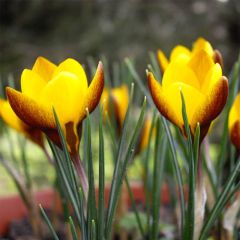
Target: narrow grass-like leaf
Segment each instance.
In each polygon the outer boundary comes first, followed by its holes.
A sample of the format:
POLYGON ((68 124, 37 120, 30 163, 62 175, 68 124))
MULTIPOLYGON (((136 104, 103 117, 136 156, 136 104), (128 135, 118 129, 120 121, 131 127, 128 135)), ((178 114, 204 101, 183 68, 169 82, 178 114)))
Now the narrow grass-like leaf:
POLYGON ((195 207, 195 165, 194 167, 195 162, 193 150, 191 134, 188 120, 185 102, 184 97, 182 91, 180 91, 182 103, 182 116, 184 121, 184 125, 187 136, 188 142, 188 146, 189 166, 189 177, 188 182, 189 180, 189 190, 188 188, 189 194, 187 212, 187 221, 185 221, 184 239, 192 240, 193 238, 194 233, 195 207))
POLYGON ((69 175, 68 174, 64 168, 60 157, 54 144, 49 140, 48 139, 49 145, 53 153, 54 158, 56 163, 57 169, 58 167, 57 171, 59 171, 59 176, 61 177, 67 191, 67 195, 69 198, 73 206, 74 211, 75 213, 80 227, 82 227, 81 217, 78 211, 80 207, 80 203, 77 201, 76 200, 76 195, 75 195, 77 192, 78 195, 78 191, 76 192, 74 188, 74 191, 70 183, 69 175))
MULTIPOLYGON (((181 224, 180 228, 182 233, 183 233, 183 229, 185 218, 185 203, 183 185, 183 181, 180 167, 178 162, 175 145, 174 144, 173 137, 170 130, 167 122, 165 118, 161 118, 161 120, 165 130, 170 146, 171 154, 172 152, 173 162, 173 166, 178 186, 180 198, 181 221, 180 225, 181 224)), ((150 105, 155 109, 155 105, 149 92, 141 80, 140 76, 139 76, 134 67, 131 61, 127 58, 126 57, 125 62, 130 72, 140 89, 147 98, 150 105)))
POLYGON ((165 137, 161 135, 161 131, 162 131, 160 123, 160 119, 158 117, 156 128, 157 128, 157 132, 155 144, 154 156, 154 160, 153 171, 154 171, 153 178, 153 197, 152 219, 152 224, 151 239, 153 240, 158 240, 159 226, 160 203, 161 200, 160 195, 160 194, 162 179, 163 179, 164 165, 166 158, 167 142, 165 137))
POLYGON ((99 129, 99 184, 98 203, 98 239, 100 240, 104 240, 105 218, 104 217, 105 197, 105 165, 104 146, 103 128, 102 123, 102 114, 100 114, 99 129))
MULTIPOLYGON (((105 230, 106 237, 108 240, 111 233, 111 229, 113 220, 113 218, 116 208, 117 201, 120 191, 122 183, 126 170, 128 164, 131 159, 132 159, 138 136, 143 123, 146 105, 146 99, 143 104, 141 112, 133 134, 130 141, 130 144, 128 145, 126 153, 125 154, 124 147, 126 148, 127 127, 128 123, 129 115, 129 109, 127 112, 124 124, 122 137, 121 138, 119 146, 118 155, 115 168, 114 171, 113 179, 110 192, 110 196, 108 208, 106 227, 106 232, 105 230)), ((131 95, 131 100, 132 98, 132 93, 131 95)))
POLYGON ((88 204, 87 202, 88 207, 87 212, 88 230, 88 234, 89 238, 90 238, 92 222, 93 219, 95 221, 97 217, 96 201, 95 192, 94 174, 93 165, 92 155, 91 136, 91 125, 89 115, 88 113, 87 117, 86 122, 87 120, 87 153, 88 171, 89 187, 88 200, 88 204))
POLYGON ((69 219, 69 223, 72 236, 72 239, 74 240, 78 240, 77 232, 73 221, 70 215, 69 219))
POLYGON ((150 212, 151 204, 152 192, 152 188, 150 178, 149 163, 151 144, 153 135, 155 124, 156 114, 156 110, 154 110, 153 116, 150 129, 149 138, 145 154, 143 158, 143 166, 145 173, 145 179, 144 177, 143 182, 145 193, 146 204, 147 220, 147 228, 146 226, 147 232, 150 232, 150 212))
POLYGON ((126 57, 125 62, 130 72, 140 89, 147 98, 149 103, 151 104, 151 106, 155 107, 155 106, 152 99, 150 94, 149 92, 142 81, 140 77, 136 71, 131 61, 129 61, 131 60, 127 58, 126 57))
POLYGON ((193 151, 194 156, 193 157, 194 160, 195 176, 197 175, 197 170, 198 162, 199 154, 200 138, 200 125, 198 122, 195 130, 194 138, 193 151))
POLYGON ((216 202, 207 219, 202 229, 200 240, 205 240, 209 231, 213 225, 214 223, 221 213, 224 206, 231 193, 231 189, 237 176, 239 176, 240 168, 240 158, 238 158, 237 163, 234 169, 231 173, 223 189, 216 202))
POLYGON ((97 239, 96 236, 96 224, 95 220, 92 220, 91 223, 91 231, 90 240, 96 240, 97 239))
POLYGON ((84 194, 81 187, 80 187, 78 191, 80 201, 80 205, 79 209, 80 213, 81 224, 80 228, 81 226, 81 233, 82 239, 87 239, 87 225, 85 220, 84 211, 85 213, 84 204, 84 194))
POLYGON ((156 57, 155 53, 151 52, 149 52, 149 56, 153 67, 154 72, 160 81, 161 77, 160 67, 156 58, 156 57))
MULTIPOLYGON (((111 234, 111 230, 113 218, 115 211, 118 195, 117 197, 117 192, 120 191, 120 187, 121 181, 119 184, 120 177, 120 173, 122 170, 123 166, 123 162, 122 157, 124 150, 124 145, 126 145, 127 137, 127 128, 129 117, 130 108, 128 105, 128 109, 125 118, 123 126, 122 133, 118 149, 116 161, 113 176, 113 180, 111 186, 109 198, 108 209, 106 222, 105 235, 107 240, 111 234)), ((134 89, 134 85, 132 85, 130 97, 130 105, 132 102, 134 89)))
POLYGON ((40 206, 39 204, 40 210, 44 219, 47 224, 50 231, 52 235, 54 240, 59 240, 59 239, 54 229, 54 228, 51 223, 44 210, 41 205, 40 206))
POLYGON ((130 186, 129 181, 127 175, 125 176, 125 180, 128 191, 131 203, 132 206, 136 217, 136 222, 137 220, 138 227, 140 231, 142 238, 143 240, 145 237, 144 229, 143 227, 139 213, 135 202, 132 190, 130 186))

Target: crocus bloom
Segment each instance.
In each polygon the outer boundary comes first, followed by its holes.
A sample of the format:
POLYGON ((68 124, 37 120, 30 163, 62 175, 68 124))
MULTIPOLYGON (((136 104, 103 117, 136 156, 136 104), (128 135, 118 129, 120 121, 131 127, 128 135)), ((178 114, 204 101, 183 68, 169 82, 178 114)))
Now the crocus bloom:
POLYGON ((240 94, 239 92, 231 108, 229 115, 229 119, 228 123, 230 136, 232 142, 236 147, 239 151, 240 149, 240 94))
POLYGON ((104 105, 105 112, 107 112, 111 118, 113 114, 116 120, 117 126, 121 129, 123 125, 129 102, 129 96, 128 89, 127 85, 124 84, 119 87, 113 88, 111 89, 105 88, 102 95, 101 101, 102 105, 104 105))
POLYGON ((185 99, 187 115, 192 135, 194 135, 197 123, 200 123, 201 133, 201 141, 207 133, 211 123, 219 114, 222 110, 226 102, 228 94, 228 80, 222 74, 222 69, 219 63, 215 63, 212 57, 211 58, 205 50, 201 49, 190 55, 190 58, 181 57, 174 59, 170 62, 165 71, 163 77, 161 84, 157 81, 152 73, 148 71, 148 85, 154 102, 161 114, 181 129, 184 135, 185 132, 182 114, 182 104, 180 90, 182 91, 185 99))
POLYGON ((43 139, 43 135, 41 131, 33 128, 24 123, 21 119, 19 119, 12 109, 8 101, 1 99, 0 100, 0 116, 6 124, 17 131, 22 134, 29 139, 43 148, 44 143, 43 139))
POLYGON ((184 60, 188 62, 192 55, 193 55, 200 50, 204 50, 210 57, 212 57, 215 63, 219 63, 222 67, 223 64, 221 55, 219 51, 213 49, 210 43, 203 38, 199 38, 194 42, 193 46, 192 51, 186 47, 181 45, 177 45, 171 52, 169 60, 165 55, 162 50, 158 50, 157 54, 158 60, 162 71, 163 73, 166 69, 169 63, 170 62, 177 59, 177 58, 181 58, 183 62, 184 60))
POLYGON ((87 113, 87 108, 90 113, 95 109, 100 99, 104 84, 103 67, 101 61, 99 64, 94 77, 89 87, 87 78, 81 65, 73 59, 68 59, 62 62, 57 66, 43 57, 38 57, 32 69, 25 69, 21 76, 21 88, 22 92, 17 91, 7 86, 7 94, 11 107, 20 119, 30 126, 42 130, 53 141, 60 146, 60 140, 58 134, 53 112, 53 106, 57 114, 62 128, 65 135, 69 150, 71 155, 76 155, 78 152, 81 133, 81 124, 87 113))
MULTIPOLYGON (((150 136, 150 132, 151 128, 152 120, 149 116, 147 116, 144 121, 144 124, 139 136, 140 138, 139 143, 137 147, 136 154, 137 154, 143 151, 148 145, 149 140, 150 136)), ((154 126, 153 133, 154 136, 156 134, 156 130, 154 126)))

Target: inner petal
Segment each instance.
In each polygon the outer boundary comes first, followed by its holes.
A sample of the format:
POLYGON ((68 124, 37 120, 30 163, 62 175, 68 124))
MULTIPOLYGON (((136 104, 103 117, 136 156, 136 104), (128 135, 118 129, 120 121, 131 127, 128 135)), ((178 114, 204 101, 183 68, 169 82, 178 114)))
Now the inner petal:
POLYGON ((176 60, 178 61, 174 61, 169 64, 167 69, 164 74, 163 78, 162 83, 163 88, 167 88, 173 84, 173 83, 180 82, 184 83, 198 89, 200 88, 200 85, 196 76, 194 72, 191 68, 189 68, 185 62, 180 59, 176 60))
POLYGON ((48 81, 51 79, 53 74, 57 67, 57 66, 45 58, 41 57, 38 57, 32 69, 32 71, 38 74, 41 78, 47 82, 48 81))
POLYGON ((182 57, 186 58, 190 57, 191 53, 189 49, 181 45, 179 45, 175 47, 172 51, 170 57, 170 61, 176 60, 178 57, 182 57))
POLYGON ((206 76, 201 86, 201 89, 202 93, 207 93, 208 90, 211 89, 212 86, 220 79, 222 75, 222 71, 221 67, 217 62, 208 72, 206 75, 206 76))
POLYGON ((26 94, 29 97, 35 100, 38 100, 39 97, 43 88, 46 86, 46 82, 40 75, 33 71, 28 69, 25 69, 22 74, 21 77, 21 87, 22 93, 26 94))
POLYGON ((57 75, 54 79, 49 82, 43 90, 40 99, 41 103, 50 108, 54 107, 62 124, 66 123, 71 121, 76 122, 78 118, 78 115, 83 104, 84 96, 86 92, 82 87, 81 82, 75 75, 66 72, 62 72, 57 75))
POLYGON ((55 77, 62 72, 68 72, 72 74, 76 75, 76 76, 81 82, 83 88, 86 89, 87 89, 88 85, 87 78, 85 72, 83 68, 76 60, 69 58, 67 59, 61 63, 59 65, 55 71, 53 75, 53 77, 55 77))
POLYGON ((201 85, 202 85, 205 79, 208 72, 214 65, 213 59, 203 50, 200 50, 194 54, 193 55, 190 60, 188 64, 188 65, 195 73, 200 84, 201 85))

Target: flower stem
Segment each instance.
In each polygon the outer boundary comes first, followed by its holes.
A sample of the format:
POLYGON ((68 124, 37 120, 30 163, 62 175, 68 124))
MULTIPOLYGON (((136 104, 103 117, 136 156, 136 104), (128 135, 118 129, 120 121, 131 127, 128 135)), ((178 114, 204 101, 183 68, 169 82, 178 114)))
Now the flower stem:
POLYGON ((81 186, 83 190, 86 201, 88 197, 89 186, 88 183, 88 179, 82 162, 80 158, 80 155, 78 154, 76 154, 71 156, 77 173, 79 177, 81 186))

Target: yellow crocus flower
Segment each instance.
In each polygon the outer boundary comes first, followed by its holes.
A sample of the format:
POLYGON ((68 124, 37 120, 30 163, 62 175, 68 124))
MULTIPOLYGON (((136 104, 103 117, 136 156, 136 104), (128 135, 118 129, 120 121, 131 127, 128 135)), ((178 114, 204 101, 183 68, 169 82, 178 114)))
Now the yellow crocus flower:
POLYGON ((104 84, 103 66, 101 62, 99 64, 94 77, 90 85, 88 86, 87 78, 83 68, 76 60, 68 58, 57 66, 43 57, 38 57, 32 69, 25 69, 21 76, 21 92, 15 90, 9 87, 6 90, 10 105, 18 117, 27 124, 32 127, 43 131, 51 139, 57 144, 61 146, 53 113, 53 106, 56 111, 66 138, 69 150, 72 155, 76 155, 78 151, 81 134, 81 124, 83 120, 87 115, 87 111, 92 112, 98 104, 101 96, 104 84))
POLYGON ((128 108, 129 100, 129 94, 127 85, 124 84, 119 87, 113 88, 111 89, 105 88, 103 92, 101 100, 101 104, 104 105, 105 112, 111 116, 109 117, 115 117, 119 129, 122 129, 126 113, 128 108), (111 106, 111 102, 112 100, 112 104, 111 106))
POLYGON ((158 50, 157 55, 160 67, 163 73, 165 71, 169 64, 169 62, 173 61, 181 57, 181 61, 189 61, 189 60, 193 54, 194 54, 200 50, 204 50, 208 55, 212 57, 215 63, 219 63, 222 67, 222 58, 220 52, 217 50, 213 50, 213 49, 210 43, 203 38, 199 38, 194 42, 193 46, 192 50, 191 50, 186 47, 181 45, 177 45, 171 52, 170 57, 170 59, 167 59, 167 58, 162 50, 158 50))
POLYGON ((44 147, 44 143, 42 131, 32 128, 24 123, 21 119, 20 120, 12 109, 8 101, 1 99, 0 100, 0 116, 6 124, 17 131, 22 134, 29 139, 43 148, 44 147))
POLYGON ((222 76, 222 69, 219 63, 214 63, 214 61, 205 50, 201 49, 194 53, 187 59, 184 57, 180 57, 172 60, 163 75, 162 84, 157 81, 152 73, 148 71, 148 85, 155 104, 163 116, 176 125, 184 132, 184 124, 182 116, 182 103, 180 93, 181 89, 185 99, 187 115, 191 130, 191 133, 194 134, 197 123, 199 122, 201 129, 201 138, 202 140, 207 133, 211 123, 219 114, 222 110, 226 102, 228 94, 228 81, 226 77, 222 76))
POLYGON ((230 110, 228 124, 229 132, 232 143, 235 145, 238 150, 240 150, 240 94, 239 92, 230 110))

